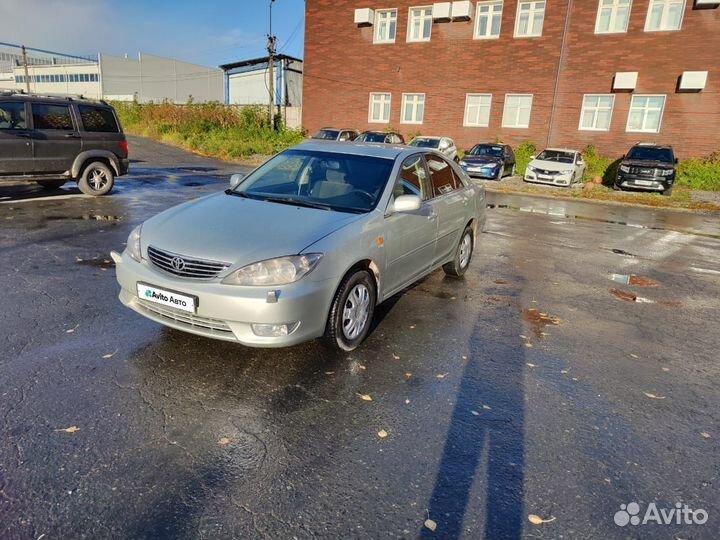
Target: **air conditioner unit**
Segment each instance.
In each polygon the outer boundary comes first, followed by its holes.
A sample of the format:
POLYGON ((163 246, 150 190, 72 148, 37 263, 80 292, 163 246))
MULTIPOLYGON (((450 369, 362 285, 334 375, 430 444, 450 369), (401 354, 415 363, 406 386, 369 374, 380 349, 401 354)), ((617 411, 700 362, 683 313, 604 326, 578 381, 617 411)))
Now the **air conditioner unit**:
POLYGON ((614 79, 613 86, 613 90, 633 90, 637 87, 638 72, 617 72, 614 79))
POLYGON ((695 6, 712 6, 716 7, 720 6, 720 0, 695 0, 695 6))
POLYGON ((374 10, 367 8, 360 8, 354 10, 354 23, 358 25, 372 25, 374 21, 374 10))
POLYGON ((462 1, 452 1, 451 16, 452 20, 469 20, 472 18, 472 14, 473 4, 467 0, 462 1))
POLYGON ((451 20, 451 2, 440 2, 433 4, 433 20, 451 20))
POLYGON ((703 90, 707 83, 708 71, 684 71, 681 76, 679 87, 680 90, 703 90))

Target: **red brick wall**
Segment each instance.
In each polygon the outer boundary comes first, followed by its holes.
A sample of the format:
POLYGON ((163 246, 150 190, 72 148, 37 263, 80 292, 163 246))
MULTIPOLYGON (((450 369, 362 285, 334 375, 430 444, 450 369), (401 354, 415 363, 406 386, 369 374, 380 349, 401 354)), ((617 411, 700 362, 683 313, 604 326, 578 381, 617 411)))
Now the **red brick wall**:
POLYGON ((453 137, 462 149, 475 143, 498 138, 515 146, 524 141, 581 148, 592 142, 605 155, 621 154, 636 140, 649 140, 674 144, 680 156, 703 155, 720 148, 720 36, 720 9, 695 10, 689 0, 680 32, 643 32, 649 0, 634 0, 628 34, 594 35, 597 0, 574 0, 550 138, 549 129, 568 0, 548 0, 543 33, 540 38, 513 38, 517 0, 505 0, 500 38, 495 40, 473 40, 473 21, 434 23, 430 43, 406 43, 408 7, 426 5, 416 0, 393 0, 379 3, 354 0, 306 0, 306 14, 303 123, 310 133, 323 126, 354 127, 361 129, 385 129, 385 124, 368 124, 369 92, 392 92, 390 126, 405 134, 447 135, 453 137), (613 75, 618 71, 639 71, 637 93, 668 94, 660 134, 625 133, 630 94, 617 93, 610 132, 578 131, 580 109, 584 93, 611 93, 613 75), (398 8, 398 24, 395 44, 373 44, 373 27, 359 27, 353 23, 354 8, 398 8), (534 95, 529 129, 501 128, 505 93, 534 95), (466 93, 492 93, 490 124, 488 128, 462 127, 466 93), (420 125, 400 124, 400 112, 403 93, 426 93, 424 124, 420 125), (707 88, 701 93, 679 94, 674 90, 681 72, 696 70, 710 71, 707 88))

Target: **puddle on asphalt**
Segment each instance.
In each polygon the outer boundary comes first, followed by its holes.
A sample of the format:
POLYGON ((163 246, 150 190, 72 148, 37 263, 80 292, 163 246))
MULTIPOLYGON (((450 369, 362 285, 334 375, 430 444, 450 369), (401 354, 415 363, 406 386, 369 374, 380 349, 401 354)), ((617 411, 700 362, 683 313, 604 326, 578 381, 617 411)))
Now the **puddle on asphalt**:
POLYGON ((110 259, 99 258, 93 259, 86 259, 76 258, 76 263, 83 266, 87 266, 104 269, 106 270, 115 267, 115 263, 110 259))
POLYGON ((626 285, 638 286, 639 287, 655 288, 660 287, 660 283, 654 280, 640 276, 632 274, 628 275, 618 274, 611 274, 610 279, 615 282, 626 285))
POLYGON ((86 214, 79 216, 48 216, 46 219, 49 221, 81 220, 109 221, 116 221, 118 222, 123 220, 122 216, 107 215, 91 214, 86 214))
POLYGON ((637 257, 639 256, 635 255, 623 250, 614 248, 609 250, 612 251, 610 252, 620 255, 631 257, 637 257))
POLYGON ((538 339, 542 339, 545 335, 544 328, 549 325, 553 325, 556 326, 560 324, 560 319, 542 312, 534 308, 528 308, 522 311, 522 319, 529 324, 533 333, 538 339))

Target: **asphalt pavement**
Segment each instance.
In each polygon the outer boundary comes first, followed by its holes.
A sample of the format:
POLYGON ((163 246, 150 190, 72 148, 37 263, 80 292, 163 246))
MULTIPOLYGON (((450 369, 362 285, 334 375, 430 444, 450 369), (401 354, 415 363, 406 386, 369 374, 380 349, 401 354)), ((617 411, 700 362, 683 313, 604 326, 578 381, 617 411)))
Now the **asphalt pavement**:
POLYGON ((2 292, 0 370, 2 441, 0 448, 0 536, 3 540, 146 539, 382 539, 386 538, 713 539, 720 537, 720 396, 718 358, 720 346, 720 234, 717 217, 492 194, 487 225, 465 280, 451 280, 439 270, 379 307, 373 331, 362 347, 349 355, 332 353, 314 342, 287 349, 252 349, 169 330, 121 306, 109 251, 122 248, 132 227, 165 208, 227 187, 228 174, 244 168, 199 157, 156 143, 131 137, 132 175, 120 179, 112 196, 89 199, 70 186, 50 193, 33 186, 0 188, 0 288, 2 292), (651 504, 666 513, 685 503, 704 524, 624 524, 623 518, 644 517, 651 504))

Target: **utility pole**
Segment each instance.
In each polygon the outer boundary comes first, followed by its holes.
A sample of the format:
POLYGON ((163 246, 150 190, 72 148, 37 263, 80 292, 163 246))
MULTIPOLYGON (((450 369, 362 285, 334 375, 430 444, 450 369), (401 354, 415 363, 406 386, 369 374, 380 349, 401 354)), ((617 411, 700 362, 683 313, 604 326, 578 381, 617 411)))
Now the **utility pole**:
POLYGON ((30 83, 28 71, 28 64, 27 60, 26 49, 24 45, 21 46, 22 52, 22 54, 24 69, 26 88, 27 93, 30 93, 30 83))
POLYGON ((270 12, 270 19, 267 49, 268 51, 268 72, 269 82, 268 86, 269 94, 269 118, 271 129, 274 129, 275 102, 274 75, 274 61, 276 38, 272 33, 272 7, 275 0, 270 0, 270 4, 269 8, 270 12))

